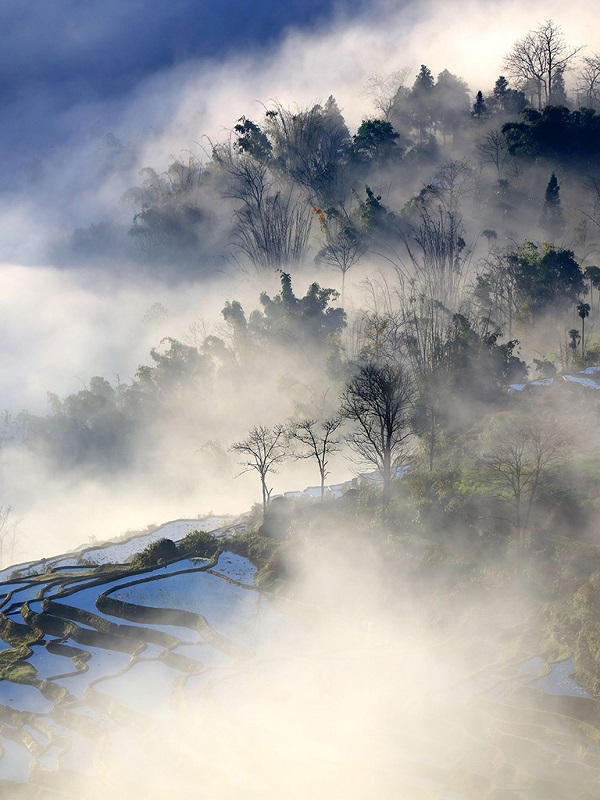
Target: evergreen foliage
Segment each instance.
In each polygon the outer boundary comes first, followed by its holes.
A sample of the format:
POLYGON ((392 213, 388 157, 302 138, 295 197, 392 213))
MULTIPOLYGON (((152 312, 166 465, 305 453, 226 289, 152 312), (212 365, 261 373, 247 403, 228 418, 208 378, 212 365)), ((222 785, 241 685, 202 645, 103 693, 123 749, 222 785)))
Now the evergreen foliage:
POLYGON ((560 197, 560 187, 556 176, 553 172, 546 188, 542 215, 541 226, 548 234, 551 240, 553 240, 561 236, 564 230, 564 218, 562 213, 560 197))
POLYGON ((489 115, 489 111, 482 92, 480 89, 477 93, 475 101, 472 107, 471 115, 474 119, 479 122, 483 122, 489 115))
POLYGON ((539 314, 551 308, 573 306, 587 291, 581 269, 575 259, 573 251, 546 244, 542 246, 529 242, 521 246, 513 253, 509 255, 508 260, 517 293, 521 301, 521 310, 529 314, 539 314))
POLYGON ((593 109, 582 108, 571 112, 563 106, 547 106, 540 111, 529 108, 521 112, 521 122, 506 122, 502 128, 510 153, 525 158, 546 158, 569 164, 591 164, 600 154, 600 118, 593 109))
POLYGON ((388 161, 400 159, 403 151, 398 142, 400 134, 394 130, 392 124, 386 120, 373 119, 362 122, 353 138, 352 149, 353 157, 358 164, 366 163, 383 167, 388 161))

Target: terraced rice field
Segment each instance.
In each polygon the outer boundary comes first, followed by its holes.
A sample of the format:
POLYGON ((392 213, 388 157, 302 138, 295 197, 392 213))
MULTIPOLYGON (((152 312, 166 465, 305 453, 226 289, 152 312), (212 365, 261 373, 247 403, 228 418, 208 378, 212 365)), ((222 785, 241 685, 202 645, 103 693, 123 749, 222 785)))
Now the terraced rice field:
MULTIPOLYGON (((401 647, 349 626, 328 638, 296 609, 280 604, 254 586, 255 566, 225 549, 214 562, 184 559, 136 573, 107 561, 132 549, 126 544, 87 552, 11 570, 0 587, 0 798, 150 798, 183 797, 232 798, 378 797, 422 799, 596 798, 600 784, 600 717, 597 703, 570 681, 568 662, 549 670, 539 658, 497 665, 468 678, 423 680, 423 654, 407 644, 401 647)), ((183 536, 190 524, 177 527, 183 536)))
MULTIPOLYGON (((280 625, 279 615, 253 584, 256 568, 248 561, 225 551, 213 562, 183 559, 163 567, 133 573, 129 567, 105 566, 142 549, 150 541, 168 534, 178 539, 195 526, 191 523, 174 523, 153 535, 115 545, 91 548, 78 555, 22 565, 5 571, 0 588, 0 650, 3 654, 0 690, 0 796, 7 797, 19 786, 35 787, 40 791, 52 792, 58 780, 61 793, 80 783, 72 775, 98 780, 95 764, 104 762, 102 754, 125 734, 128 754, 135 752, 136 735, 129 739, 131 731, 151 731, 156 724, 174 723, 176 709, 185 703, 187 681, 203 676, 203 684, 230 674, 234 666, 253 652, 249 645, 260 641, 262 633, 280 625)), ((123 775, 112 776, 118 782, 130 779, 130 766, 123 767, 123 775)), ((192 692, 197 695, 200 681, 196 680, 192 692)))

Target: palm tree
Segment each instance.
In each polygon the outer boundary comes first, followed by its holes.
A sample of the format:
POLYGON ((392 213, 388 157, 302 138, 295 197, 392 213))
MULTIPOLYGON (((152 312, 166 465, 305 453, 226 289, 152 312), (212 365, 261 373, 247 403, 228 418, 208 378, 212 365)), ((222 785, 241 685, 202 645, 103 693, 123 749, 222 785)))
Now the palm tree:
POLYGON ((590 310, 590 304, 581 302, 577 306, 577 310, 579 315, 582 320, 581 346, 582 362, 584 364, 584 334, 585 318, 589 316, 590 310))
POLYGON ((484 229, 480 234, 487 239, 488 245, 488 252, 491 248, 491 240, 497 240, 498 236, 496 231, 491 229, 484 229))
POLYGON ((577 329, 571 329, 568 331, 569 341, 568 346, 572 351, 573 354, 572 359, 573 364, 575 364, 576 356, 576 352, 581 336, 577 329))

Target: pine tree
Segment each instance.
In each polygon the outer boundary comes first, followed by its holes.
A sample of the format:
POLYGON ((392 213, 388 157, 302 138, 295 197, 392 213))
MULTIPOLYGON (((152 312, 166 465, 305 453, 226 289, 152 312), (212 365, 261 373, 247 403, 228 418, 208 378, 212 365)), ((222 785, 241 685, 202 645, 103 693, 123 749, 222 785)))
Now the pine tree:
POLYGON ((423 94, 433 90, 435 82, 430 69, 426 65, 422 65, 413 85, 412 90, 412 94, 423 94))
POLYGON ((505 111, 506 103, 506 96, 508 89, 508 80, 501 74, 494 85, 492 97, 490 99, 491 104, 495 112, 501 113, 505 111))
POLYGON ((488 110, 494 114, 517 114, 527 106, 527 101, 525 95, 522 91, 509 88, 509 83, 505 76, 500 75, 494 86, 492 94, 487 100, 488 110))
POLYGON ((408 100, 412 119, 412 123, 419 132, 419 140, 422 144, 426 139, 426 133, 434 127, 435 121, 434 117, 435 93, 434 94, 435 82, 431 71, 426 65, 421 65, 421 68, 412 87, 408 100))
POLYGON ((475 102, 472 107, 471 115, 475 121, 481 122, 488 116, 489 112, 482 92, 478 90, 475 102))
POLYGON ((568 103, 564 78, 564 70, 561 68, 557 68, 552 77, 551 90, 551 105, 568 107, 568 103))

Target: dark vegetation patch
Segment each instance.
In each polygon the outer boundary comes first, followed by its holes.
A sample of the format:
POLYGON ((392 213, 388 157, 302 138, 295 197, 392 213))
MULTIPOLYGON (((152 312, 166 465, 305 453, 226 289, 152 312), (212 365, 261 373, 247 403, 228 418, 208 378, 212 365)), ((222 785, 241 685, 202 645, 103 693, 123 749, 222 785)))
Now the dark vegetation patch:
POLYGON ((212 558, 219 548, 219 538, 212 533, 201 530, 196 530, 189 533, 178 542, 177 547, 177 552, 180 556, 184 556, 206 558, 212 558))
POLYGON ((138 554, 132 559, 131 564, 134 569, 142 568, 167 563, 175 559, 179 556, 177 545, 171 540, 167 538, 162 538, 149 544, 138 554))
POLYGON ((163 564, 186 557, 212 558, 219 549, 219 539, 213 534, 202 530, 190 532, 177 543, 167 538, 163 538, 151 543, 140 552, 133 557, 130 563, 133 569, 142 569, 163 564))

